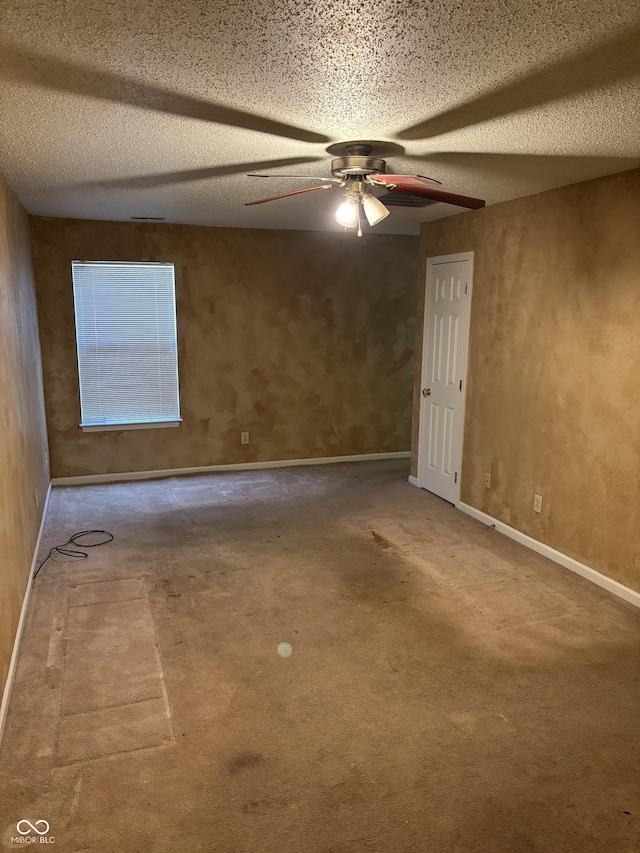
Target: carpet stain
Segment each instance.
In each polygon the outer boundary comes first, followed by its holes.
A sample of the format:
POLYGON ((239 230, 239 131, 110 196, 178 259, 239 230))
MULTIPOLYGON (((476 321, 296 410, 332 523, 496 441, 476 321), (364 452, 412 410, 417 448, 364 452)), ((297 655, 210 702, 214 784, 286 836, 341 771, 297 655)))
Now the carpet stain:
POLYGON ((233 775, 241 771, 256 767, 264 761, 264 757, 261 753, 243 752, 231 759, 227 764, 229 772, 233 775))
POLYGON ((393 543, 372 529, 371 531, 374 541, 379 547, 384 548, 393 548, 393 543))
POLYGON ((242 812, 245 814, 260 813, 273 809, 285 808, 291 801, 281 795, 277 797, 268 797, 258 800, 252 800, 246 803, 242 807, 242 812))

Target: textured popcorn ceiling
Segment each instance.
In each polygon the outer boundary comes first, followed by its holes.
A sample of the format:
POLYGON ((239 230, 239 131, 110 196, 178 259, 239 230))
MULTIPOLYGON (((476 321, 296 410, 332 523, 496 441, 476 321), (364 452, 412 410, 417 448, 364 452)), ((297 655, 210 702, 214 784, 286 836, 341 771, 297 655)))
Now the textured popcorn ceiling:
MULTIPOLYGON (((389 157, 389 171, 426 174, 442 180, 445 190, 484 198, 491 203, 640 165, 637 117, 640 112, 640 15, 636 0, 483 0, 415 1, 309 0, 234 0, 228 3, 199 0, 4 0, 0 17, 0 90, 1 96, 0 167, 30 213, 54 216, 125 220, 133 216, 156 216, 175 222, 244 227, 329 229, 337 227, 333 217, 340 191, 321 191, 256 207, 243 207, 246 201, 307 186, 296 179, 269 181, 246 177, 242 172, 265 168, 268 161, 285 161, 274 173, 329 175, 328 145, 346 139, 392 140, 402 153, 389 157), (221 174, 238 164, 239 174, 221 174)), ((420 221, 459 212, 459 208, 438 204, 419 210, 396 209, 376 230, 415 233, 420 221)))

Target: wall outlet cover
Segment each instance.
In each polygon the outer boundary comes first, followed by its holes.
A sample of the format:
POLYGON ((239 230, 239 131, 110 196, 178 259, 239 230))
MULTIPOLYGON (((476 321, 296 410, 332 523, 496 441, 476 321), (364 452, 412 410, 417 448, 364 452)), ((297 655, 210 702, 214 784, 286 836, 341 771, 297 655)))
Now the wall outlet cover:
POLYGON ((491 487, 491 474, 488 472, 485 473, 484 481, 484 485, 487 489, 491 487))
POLYGON ((534 512, 538 513, 542 513, 542 496, 538 494, 534 494, 534 512))

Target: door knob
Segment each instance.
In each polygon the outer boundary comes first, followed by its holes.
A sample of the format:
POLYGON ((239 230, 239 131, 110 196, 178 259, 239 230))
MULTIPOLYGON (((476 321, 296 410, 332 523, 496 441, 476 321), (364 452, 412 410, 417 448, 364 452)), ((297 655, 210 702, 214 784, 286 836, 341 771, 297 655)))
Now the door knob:
POLYGON ((426 397, 431 395, 431 389, 429 388, 423 388, 422 390, 422 394, 425 398, 426 397))

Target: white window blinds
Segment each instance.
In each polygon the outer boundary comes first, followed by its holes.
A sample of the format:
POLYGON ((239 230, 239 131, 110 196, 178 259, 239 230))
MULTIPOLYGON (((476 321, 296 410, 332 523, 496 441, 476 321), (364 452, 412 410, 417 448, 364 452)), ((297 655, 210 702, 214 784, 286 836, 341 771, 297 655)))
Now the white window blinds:
POLYGON ((81 427, 180 422, 178 386, 174 264, 114 262, 88 262, 74 261, 72 265, 81 405, 81 427))

